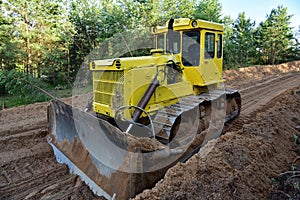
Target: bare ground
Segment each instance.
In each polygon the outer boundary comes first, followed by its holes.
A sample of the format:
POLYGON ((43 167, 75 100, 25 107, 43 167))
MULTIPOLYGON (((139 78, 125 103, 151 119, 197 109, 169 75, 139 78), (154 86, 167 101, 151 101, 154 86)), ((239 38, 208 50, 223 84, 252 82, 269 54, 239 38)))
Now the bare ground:
MULTIPOLYGON (((224 74, 228 87, 239 89, 242 95, 242 112, 239 119, 226 126, 224 130, 225 134, 219 138, 210 142, 186 163, 179 163, 168 171, 165 177, 152 190, 146 190, 135 198, 139 199, 260 199, 290 197, 296 199, 300 197, 289 193, 285 188, 280 188, 281 183, 287 183, 285 175, 277 176, 290 168, 297 155, 295 148, 294 134, 299 134, 295 127, 300 126, 300 95, 296 91, 300 90, 300 62, 292 62, 276 66, 256 66, 248 68, 226 71, 224 74)), ((52 151, 46 140, 47 130, 46 108, 48 103, 39 103, 0 111, 0 199, 97 199, 83 182, 75 175, 69 174, 67 167, 56 162, 52 151)), ((298 179, 287 182, 296 185, 292 182, 298 179)), ((296 162, 293 167, 298 167, 296 162)))

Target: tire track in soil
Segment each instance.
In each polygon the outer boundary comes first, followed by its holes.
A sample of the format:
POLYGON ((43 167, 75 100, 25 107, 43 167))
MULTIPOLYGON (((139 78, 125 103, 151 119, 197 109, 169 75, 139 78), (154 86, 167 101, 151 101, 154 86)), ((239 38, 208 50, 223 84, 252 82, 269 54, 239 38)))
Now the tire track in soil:
POLYGON ((55 159, 51 147, 44 140, 30 148, 22 148, 12 151, 4 152, 6 160, 0 160, 2 164, 0 168, 0 199, 26 199, 30 198, 39 199, 67 199, 72 197, 76 199, 80 199, 80 195, 75 195, 81 192, 83 199, 95 199, 95 196, 88 190, 86 185, 80 181, 76 175, 70 174, 67 166, 62 164, 58 164, 55 159))
POLYGON ((22 145, 22 148, 28 148, 38 144, 39 143, 44 141, 46 136, 48 133, 47 129, 43 128, 37 128, 37 129, 26 131, 19 133, 18 133, 11 135, 5 136, 1 138, 0 139, 0 146, 4 147, 0 149, 3 150, 0 152, 5 152, 12 151, 19 148, 20 145, 22 145), (19 141, 27 141, 25 142, 19 143, 21 142, 19 141))
POLYGON ((97 199, 84 183, 75 175, 69 173, 69 169, 66 165, 57 163, 51 147, 47 142, 46 137, 48 133, 46 120, 46 108, 48 103, 39 103, 5 110, 0 112, 0 146, 1 150, 0 155, 0 199, 97 199))
POLYGON ((288 73, 284 75, 273 78, 266 79, 264 82, 260 82, 244 89, 240 90, 242 98, 242 107, 241 112, 239 118, 233 120, 232 122, 225 125, 223 132, 232 132, 237 131, 243 128, 244 124, 250 123, 251 119, 249 116, 254 113, 257 112, 273 99, 281 97, 277 97, 286 90, 300 86, 300 72, 291 72, 293 73, 288 73))
POLYGON ((241 116, 248 115, 252 112, 262 107, 271 100, 282 93, 286 90, 298 86, 300 82, 300 73, 291 73, 286 75, 275 78, 259 84, 253 85, 253 86, 240 91, 242 98, 242 105, 241 116))

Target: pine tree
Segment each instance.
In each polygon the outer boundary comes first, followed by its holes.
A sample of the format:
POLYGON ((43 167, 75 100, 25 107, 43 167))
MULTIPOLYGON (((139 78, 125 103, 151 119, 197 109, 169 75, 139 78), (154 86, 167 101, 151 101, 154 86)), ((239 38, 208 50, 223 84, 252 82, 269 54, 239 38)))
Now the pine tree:
POLYGON ((296 30, 294 38, 295 42, 294 41, 295 47, 294 52, 293 59, 295 59, 299 60, 300 58, 300 26, 299 25, 297 32, 296 30))
POLYGON ((290 20, 292 16, 287 14, 287 8, 279 5, 276 9, 272 9, 271 13, 267 17, 266 21, 260 23, 258 30, 258 34, 257 41, 259 45, 259 49, 261 53, 262 59, 265 64, 274 64, 286 61, 289 56, 291 49, 293 45, 293 34, 292 29, 290 26, 290 20))
POLYGON ((5 12, 1 3, 0 23, 0 69, 3 70, 8 70, 15 69, 18 58, 18 54, 20 53, 17 47, 17 43, 14 39, 14 35, 16 34, 13 29, 13 22, 14 24, 13 18, 9 18, 8 16, 4 15, 5 12))
POLYGON ((222 6, 218 0, 200 0, 197 6, 196 7, 195 14, 195 18, 197 19, 201 19, 205 20, 210 21, 221 23, 222 21, 222 6))
POLYGON ((256 22, 252 22, 250 18, 247 19, 245 13, 243 12, 238 15, 238 18, 234 21, 229 19, 228 17, 224 18, 225 27, 224 48, 224 61, 225 65, 230 68, 241 67, 245 67, 250 65, 254 63, 256 58, 256 51, 254 34, 255 30, 254 27, 256 22))
POLYGON ((250 18, 246 19, 246 17, 245 12, 243 12, 239 14, 237 19, 236 20, 233 24, 233 28, 234 34, 232 38, 231 38, 234 45, 235 43, 235 53, 239 66, 244 67, 250 65, 248 64, 253 64, 255 53, 256 50, 254 45, 254 30, 255 22, 252 22, 250 18))
POLYGON ((226 69, 234 68, 234 66, 238 66, 237 61, 235 57, 234 50, 235 52, 235 45, 232 41, 232 39, 234 35, 234 33, 232 25, 234 22, 234 20, 229 16, 224 16, 223 20, 224 28, 224 37, 223 41, 224 45, 223 62, 223 68, 226 69))

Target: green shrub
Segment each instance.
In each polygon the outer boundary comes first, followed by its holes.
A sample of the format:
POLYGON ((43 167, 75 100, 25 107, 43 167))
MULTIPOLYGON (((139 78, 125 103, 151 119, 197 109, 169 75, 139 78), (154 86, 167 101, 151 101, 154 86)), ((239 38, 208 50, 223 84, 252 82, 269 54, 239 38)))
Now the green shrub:
POLYGON ((21 102, 17 104, 27 104, 37 102, 45 101, 50 99, 48 96, 41 92, 38 88, 45 88, 46 84, 41 81, 40 80, 29 75, 24 74, 24 73, 13 70, 7 71, 3 70, 5 71, 0 71, 0 94, 10 94, 8 95, 15 97, 19 101, 21 102))

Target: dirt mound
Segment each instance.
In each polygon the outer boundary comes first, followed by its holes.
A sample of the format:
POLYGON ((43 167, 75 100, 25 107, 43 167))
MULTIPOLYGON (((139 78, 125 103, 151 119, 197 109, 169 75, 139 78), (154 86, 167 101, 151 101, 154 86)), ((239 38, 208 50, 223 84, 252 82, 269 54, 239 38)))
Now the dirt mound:
POLYGON ((254 84, 255 84, 266 81, 271 78, 278 77, 288 73, 295 72, 299 72, 300 70, 300 61, 294 61, 292 62, 286 63, 278 65, 268 65, 260 66, 262 65, 248 67, 246 68, 238 68, 234 70, 227 70, 223 72, 223 76, 226 81, 226 85, 237 89, 244 89, 254 84))
POLYGON ((46 114, 46 109, 48 104, 49 103, 45 102, 43 103, 39 103, 7 109, 0 111, 0 125, 1 127, 0 136, 3 136, 10 135, 21 130, 32 130, 37 128, 44 127, 47 121, 46 114))
POLYGON ((274 177, 284 169, 288 168, 297 155, 293 150, 294 145, 293 134, 298 131, 294 128, 300 124, 300 95, 292 92, 298 89, 290 90, 279 96, 262 109, 254 113, 248 118, 242 118, 235 122, 244 124, 240 130, 227 133, 221 137, 210 142, 186 163, 179 163, 168 171, 164 178, 151 190, 146 190, 141 194, 134 199, 230 199, 234 198, 241 199, 266 199, 272 191, 272 177, 274 177))

